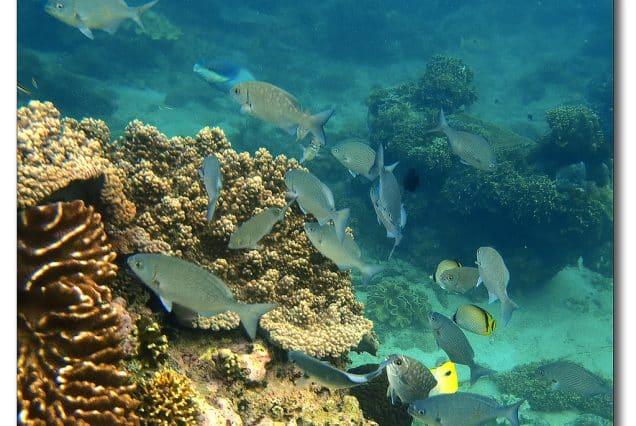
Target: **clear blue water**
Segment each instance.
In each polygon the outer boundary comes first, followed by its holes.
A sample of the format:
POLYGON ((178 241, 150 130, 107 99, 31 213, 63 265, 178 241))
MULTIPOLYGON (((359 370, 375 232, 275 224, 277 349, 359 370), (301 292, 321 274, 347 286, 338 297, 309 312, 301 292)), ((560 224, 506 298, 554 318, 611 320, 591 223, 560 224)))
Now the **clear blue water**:
MULTIPOLYGON (((302 148, 295 138, 272 125, 241 113, 233 99, 208 85, 192 71, 197 61, 229 61, 249 69, 256 78, 286 89, 313 113, 332 107, 337 111, 325 127, 327 146, 307 167, 333 190, 337 200, 349 200, 351 223, 366 260, 385 260, 393 243, 372 212, 368 199, 369 182, 353 177, 328 153, 331 146, 350 137, 385 145, 387 164, 401 162, 395 171, 408 217, 402 241, 382 278, 365 288, 356 278, 357 295, 366 302, 384 288, 425 298, 433 309, 451 316, 458 305, 475 302, 500 319, 499 303, 488 305, 483 287, 466 295, 450 294, 428 279, 442 259, 456 259, 466 266, 473 266, 478 246, 496 246, 510 270, 509 294, 521 307, 507 327, 501 324, 491 336, 468 335, 479 360, 502 372, 519 365, 567 356, 607 379, 612 379, 613 200, 613 10, 611 1, 575 0, 553 1, 367 0, 210 2, 206 0, 163 0, 144 17, 147 33, 139 32, 132 21, 125 22, 114 35, 96 30, 94 40, 45 13, 42 0, 18 1, 18 84, 30 94, 18 93, 18 107, 32 99, 51 100, 64 115, 79 118, 87 116, 105 120, 116 138, 133 118, 152 124, 168 135, 191 135, 206 125, 221 125, 237 150, 255 151, 259 146, 300 159, 302 148), (458 156, 429 149, 433 139, 422 133, 435 124, 439 102, 425 97, 430 91, 450 97, 458 93, 425 86, 434 75, 426 72, 435 55, 456 58, 475 77, 452 87, 473 90, 476 99, 455 104, 447 112, 451 126, 483 135, 497 149, 499 174, 487 174, 460 163, 458 156), (586 175, 567 178, 560 170, 583 161, 586 175), (417 92, 407 96, 394 88, 410 84, 417 92), (393 116, 381 108, 389 104, 404 108, 393 116)), ((426 325, 413 318, 379 317, 377 312, 366 311, 375 322, 381 345, 377 356, 351 353, 353 364, 375 362, 393 352, 408 354, 432 368, 444 354, 421 336, 426 325)), ((581 412, 581 408, 548 412, 531 408, 526 416, 539 424, 570 424, 581 412)), ((472 392, 498 395, 494 381, 465 387, 472 392)), ((460 381, 467 380, 467 369, 459 367, 460 381)))

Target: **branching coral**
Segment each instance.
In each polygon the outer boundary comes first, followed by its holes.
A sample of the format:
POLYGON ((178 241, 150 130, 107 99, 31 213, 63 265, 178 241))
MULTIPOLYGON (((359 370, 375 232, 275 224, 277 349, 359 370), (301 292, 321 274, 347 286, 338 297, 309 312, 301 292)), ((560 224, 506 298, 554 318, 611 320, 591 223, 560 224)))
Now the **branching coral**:
POLYGON ((33 101, 28 106, 19 109, 17 115, 17 181, 18 207, 22 208, 38 205, 62 189, 77 181, 103 179, 102 191, 95 197, 103 205, 108 227, 122 225, 130 221, 135 214, 135 207, 124 195, 123 187, 124 177, 104 156, 103 149, 109 143, 110 131, 103 121, 91 119, 84 119, 79 122, 69 118, 61 119, 59 111, 50 103, 33 101))
MULTIPOLYGON (((267 206, 283 206, 285 202, 284 175, 288 169, 299 167, 297 162, 281 156, 274 158, 264 149, 259 149, 254 156, 234 151, 220 129, 205 128, 194 138, 168 138, 152 127, 135 120, 127 128, 123 137, 111 146, 110 158, 129 176, 125 194, 137 205, 138 214, 131 226, 143 228, 148 235, 136 240, 137 246, 129 241, 128 248, 135 251, 154 251, 162 245, 164 252, 173 253, 211 269, 229 285, 238 300, 250 303, 276 302, 281 306, 262 317, 260 325, 268 332, 270 340, 286 349, 296 349, 320 356, 336 356, 357 345, 363 335, 371 329, 372 323, 362 316, 362 305, 355 300, 348 273, 338 271, 333 263, 318 254, 305 235, 303 228, 306 217, 294 207, 287 212, 286 217, 262 242, 263 250, 228 250, 229 236, 240 224, 267 206), (218 199, 215 216, 211 224, 206 221, 208 199, 198 173, 204 156, 215 154, 222 164, 223 188, 218 199)), ((197 318, 191 326, 214 329, 230 329, 239 326, 236 314, 223 314, 212 318, 197 318)))
POLYGON ((134 386, 119 365, 125 354, 121 343, 127 331, 125 310, 121 304, 112 302, 110 290, 102 283, 116 273, 116 267, 112 262, 115 256, 107 242, 100 216, 80 201, 69 203, 59 203, 27 208, 18 216, 18 391, 19 419, 22 424, 134 425, 139 422, 134 412, 138 402, 131 396, 134 386))
POLYGON ((508 372, 498 374, 495 379, 498 388, 502 393, 511 394, 517 397, 526 399, 530 404, 533 410, 544 411, 559 411, 575 409, 585 413, 595 414, 608 419, 613 419, 613 403, 611 395, 602 395, 591 397, 551 390, 548 383, 541 380, 537 374, 537 369, 542 363, 529 363, 531 364, 520 365, 508 372))
POLYGON ((428 325, 427 315, 431 310, 431 306, 425 293, 415 288, 399 278, 386 278, 370 288, 367 297, 366 311, 371 319, 375 320, 378 327, 393 330, 402 330, 408 328, 415 328, 420 329, 428 325))
POLYGON ((460 59, 439 55, 435 55, 429 60, 424 74, 418 83, 416 95, 417 102, 424 106, 438 109, 442 108, 448 113, 453 113, 461 108, 470 106, 477 98, 476 89, 473 83, 474 76, 472 70, 460 59))
POLYGON ((168 344, 167 337, 161 333, 161 328, 158 323, 147 317, 140 317, 136 322, 137 346, 137 356, 145 366, 152 367, 156 367, 162 363, 167 358, 168 344))
POLYGON ((152 378, 139 380, 139 397, 141 401, 138 411, 139 416, 146 425, 168 426, 177 425, 187 426, 197 424, 197 419, 200 413, 199 407, 195 399, 197 395, 188 378, 171 369, 165 369, 154 373, 152 378))
MULTIPOLYGON (((583 105, 571 105, 566 106, 561 106, 551 109, 546 112, 546 120, 550 128, 550 132, 546 137, 546 142, 556 145, 569 154, 587 157, 594 154, 605 146, 605 142, 599 118, 595 112, 583 105)), ((571 159, 572 163, 576 159, 571 159)))

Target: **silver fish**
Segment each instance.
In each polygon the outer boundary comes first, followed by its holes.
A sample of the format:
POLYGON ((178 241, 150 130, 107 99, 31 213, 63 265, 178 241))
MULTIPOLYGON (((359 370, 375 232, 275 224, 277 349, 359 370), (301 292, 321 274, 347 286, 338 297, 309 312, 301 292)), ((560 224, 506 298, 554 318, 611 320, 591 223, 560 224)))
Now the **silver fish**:
POLYGON ((501 256, 496 249, 489 247, 480 247, 477 251, 477 263, 480 275, 477 286, 483 282, 488 291, 490 304, 499 299, 501 303, 502 322, 505 326, 508 323, 514 310, 518 309, 518 305, 510 299, 507 293, 507 288, 510 277, 509 272, 501 256))
POLYGON ((481 377, 495 373, 495 371, 485 367, 481 366, 474 361, 474 351, 468 340, 462 330, 449 318, 437 312, 431 312, 428 317, 432 331, 438 345, 448 356, 451 361, 456 363, 465 365, 470 368, 470 381, 472 385, 481 377))
POLYGON ((262 248, 258 244, 261 239, 270 233, 274 225, 278 222, 284 219, 285 213, 290 204, 283 207, 268 207, 263 210, 240 225, 240 227, 230 235, 230 239, 228 247, 231 249, 249 249, 256 250, 262 248))
POLYGON ((116 32, 122 22, 127 19, 132 19, 143 31, 144 28, 140 18, 142 14, 154 6, 160 0, 154 0, 138 7, 129 7, 124 0, 48 0, 45 6, 45 12, 66 24, 79 29, 87 38, 94 39, 92 29, 102 30, 112 35, 116 32))
POLYGON ((207 221, 211 223, 215 212, 216 205, 222 186, 222 179, 221 164, 215 155, 209 155, 204 159, 201 167, 199 170, 199 174, 204 184, 209 200, 207 214, 207 221))
POLYGON ((240 317, 241 324, 251 340, 255 338, 260 317, 278 305, 269 303, 249 304, 236 301, 231 291, 223 281, 212 273, 197 265, 178 258, 160 254, 134 254, 127 259, 127 264, 142 282, 159 297, 166 310, 170 312, 178 306, 197 313, 202 316, 211 316, 229 311, 236 312, 240 317))
POLYGON ((612 394, 612 390, 602 379, 583 367, 573 362, 565 360, 561 360, 540 366, 537 370, 538 376, 542 379, 549 382, 552 389, 567 392, 573 392, 588 397, 605 394, 612 394))
POLYGON ((377 173, 374 177, 371 171, 375 163, 376 152, 366 143, 356 140, 347 140, 331 148, 331 153, 349 172, 354 177, 361 175, 371 180, 378 176, 377 173))
POLYGON ((296 134, 298 140, 302 140, 310 131, 319 146, 324 146, 326 142, 323 127, 333 114, 334 110, 329 109, 314 115, 305 113, 296 98, 281 88, 265 82, 257 81, 246 81, 233 86, 230 91, 231 96, 241 107, 241 111, 273 124, 291 134, 296 134))
POLYGON ((447 137, 453 153, 458 156, 463 164, 469 165, 480 170, 491 171, 496 168, 496 158, 493 149, 482 136, 458 130, 452 129, 447 122, 443 110, 440 110, 439 119, 439 125, 435 128, 428 131, 427 133, 436 132, 443 132, 447 137))
POLYGON ((479 279, 479 272, 478 268, 470 267, 460 267, 456 268, 448 269, 439 274, 439 285, 446 290, 453 292, 462 294, 476 287, 479 279))
POLYGON ((364 384, 377 377, 384 371, 386 364, 382 364, 375 370, 369 373, 362 375, 345 372, 325 362, 299 351, 290 351, 288 354, 288 359, 302 369, 308 377, 299 381, 301 386, 309 382, 314 382, 333 390, 350 388, 364 384))
POLYGON ((403 237, 403 230, 406 224, 407 216, 406 212, 402 203, 401 196, 400 186, 392 171, 395 165, 390 168, 384 167, 384 156, 382 144, 380 144, 376 153, 376 162, 374 166, 379 176, 378 183, 370 188, 370 197, 379 222, 384 226, 387 232, 387 238, 394 238, 394 244, 387 259, 390 260, 395 249, 400 243, 403 237))
POLYGON ((312 221, 312 223, 305 223, 304 228, 307 235, 313 246, 324 256, 328 258, 336 264, 340 270, 345 270, 356 268, 363 274, 363 283, 367 284, 373 277, 384 269, 382 266, 366 264, 361 260, 361 252, 358 246, 350 235, 346 234, 342 243, 337 237, 334 226, 331 224, 321 225, 312 221))
POLYGON ((424 422, 430 426, 472 426, 485 424, 485 422, 499 418, 506 418, 514 426, 519 426, 518 410, 525 400, 506 406, 501 405, 492 398, 472 393, 459 392, 452 394, 444 394, 417 401, 409 405, 408 412, 411 416, 424 422))
POLYGON ((333 195, 330 189, 316 177, 309 172, 297 169, 292 169, 287 172, 285 176, 285 183, 288 190, 288 195, 296 200, 303 213, 310 213, 317 219, 318 223, 322 225, 331 220, 334 222, 336 232, 340 241, 344 240, 345 232, 350 212, 348 208, 336 211, 333 195))
POLYGON ((437 385, 437 381, 429 369, 418 361, 412 358, 402 355, 390 355, 387 360, 387 376, 389 383, 387 394, 391 399, 394 404, 397 396, 403 404, 407 404, 417 400, 424 399, 428 397, 431 390, 437 385))

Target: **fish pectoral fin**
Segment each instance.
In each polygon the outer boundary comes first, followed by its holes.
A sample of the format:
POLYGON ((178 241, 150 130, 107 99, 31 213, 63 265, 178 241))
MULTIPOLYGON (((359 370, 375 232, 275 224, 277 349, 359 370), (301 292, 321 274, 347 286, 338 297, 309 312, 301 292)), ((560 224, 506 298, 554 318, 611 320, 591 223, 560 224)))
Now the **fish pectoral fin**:
POLYGON ((498 296, 493 292, 490 292, 489 290, 489 299, 488 303, 490 304, 498 300, 498 296))
POLYGON ((476 286, 475 286, 476 288, 480 286, 483 282, 483 280, 481 276, 479 276, 476 286))
POLYGON ((83 23, 80 23, 80 25, 78 28, 82 34, 83 34, 87 37, 92 40, 94 40, 94 36, 90 28, 86 27, 83 23))
POLYGON ((470 164, 463 159, 460 159, 460 163, 464 164, 465 165, 470 166, 470 164))
POLYGON ((350 170, 348 170, 351 175, 351 176, 355 178, 357 175, 356 173, 350 170))
POLYGON ((160 299, 163 305, 168 312, 172 312, 172 307, 173 309, 172 302, 173 301, 168 300, 161 296, 160 295, 160 299))
POLYGON ((240 112, 243 114, 250 114, 252 111, 252 106, 246 103, 241 105, 240 112))

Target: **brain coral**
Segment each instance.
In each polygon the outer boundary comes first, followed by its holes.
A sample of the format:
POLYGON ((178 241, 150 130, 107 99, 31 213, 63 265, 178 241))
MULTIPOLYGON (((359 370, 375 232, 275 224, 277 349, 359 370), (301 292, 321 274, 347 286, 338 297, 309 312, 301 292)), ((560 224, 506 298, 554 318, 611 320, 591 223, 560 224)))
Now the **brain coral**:
POLYGON ((103 176, 104 181, 99 198, 105 207, 104 211, 108 226, 125 224, 135 216, 135 206, 123 195, 123 175, 104 157, 103 148, 108 144, 110 136, 109 129, 103 121, 86 118, 79 122, 68 118, 61 119, 59 111, 49 102, 31 101, 27 107, 20 108, 17 113, 17 183, 18 207, 22 208, 37 205, 74 181, 93 179, 103 176))
MULTIPOLYGON (((299 167, 298 163, 283 156, 274 157, 262 147, 253 155, 234 152, 221 129, 205 127, 195 138, 181 137, 168 138, 153 127, 134 121, 127 127, 123 137, 110 146, 110 159, 128 175, 126 195, 137 206, 137 215, 130 227, 139 238, 127 242, 130 251, 161 251, 174 254, 198 263, 213 271, 229 285, 237 299, 246 302, 277 302, 281 306, 262 317, 261 325, 269 334, 270 340, 286 349, 302 350, 317 356, 338 355, 355 346, 372 327, 372 323, 363 317, 363 306, 355 300, 349 274, 338 270, 334 264, 320 255, 305 236, 303 225, 307 219, 295 206, 288 210, 284 221, 276 226, 271 234, 262 240, 263 250, 228 250, 229 235, 243 222, 267 206, 283 206, 285 202, 284 174, 288 169, 299 167), (223 188, 218 199, 215 216, 210 224, 206 220, 208 198, 198 173, 203 158, 211 154, 217 155, 222 165, 223 188)), ((223 314, 212 318, 197 318, 191 326, 214 329, 230 329, 239 326, 236 314, 223 314)))
POLYGON ((19 422, 29 425, 132 425, 139 424, 134 412, 138 403, 131 395, 135 387, 119 365, 125 354, 121 344, 127 331, 125 325, 126 312, 121 304, 112 301, 109 288, 102 284, 117 272, 113 262, 115 255, 107 241, 100 215, 80 201, 26 208, 18 217, 18 360, 17 380, 19 413, 19 422))

